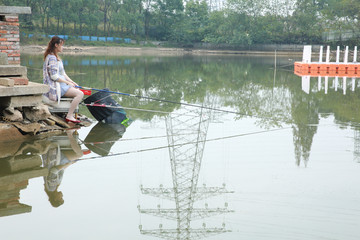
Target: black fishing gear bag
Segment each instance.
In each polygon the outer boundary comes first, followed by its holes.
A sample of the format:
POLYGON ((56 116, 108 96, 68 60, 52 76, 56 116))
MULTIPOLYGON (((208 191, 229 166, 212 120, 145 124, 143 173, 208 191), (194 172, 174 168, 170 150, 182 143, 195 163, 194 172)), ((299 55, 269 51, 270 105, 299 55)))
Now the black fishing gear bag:
POLYGON ((126 113, 121 107, 121 105, 116 102, 111 96, 110 90, 106 88, 101 91, 95 93, 85 99, 84 102, 91 113, 97 121, 111 124, 115 124, 119 123, 120 124, 127 120, 126 113))

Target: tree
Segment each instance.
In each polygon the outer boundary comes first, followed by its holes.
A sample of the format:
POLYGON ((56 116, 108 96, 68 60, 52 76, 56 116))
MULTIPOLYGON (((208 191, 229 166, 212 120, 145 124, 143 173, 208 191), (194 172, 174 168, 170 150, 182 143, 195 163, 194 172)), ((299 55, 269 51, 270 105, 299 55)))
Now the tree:
POLYGON ((182 19, 184 8, 182 0, 156 0, 154 4, 154 16, 155 24, 152 30, 154 34, 153 36, 160 40, 171 39, 171 33, 172 28, 179 24, 182 19))

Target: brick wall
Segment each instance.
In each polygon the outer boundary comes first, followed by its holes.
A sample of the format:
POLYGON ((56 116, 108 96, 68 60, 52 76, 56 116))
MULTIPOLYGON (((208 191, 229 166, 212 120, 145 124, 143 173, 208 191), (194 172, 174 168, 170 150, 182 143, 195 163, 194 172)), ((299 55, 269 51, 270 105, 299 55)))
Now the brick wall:
POLYGON ((6 53, 8 56, 8 63, 12 65, 20 65, 20 47, 19 24, 19 20, 18 15, 1 15, 0 13, 0 51, 6 53))

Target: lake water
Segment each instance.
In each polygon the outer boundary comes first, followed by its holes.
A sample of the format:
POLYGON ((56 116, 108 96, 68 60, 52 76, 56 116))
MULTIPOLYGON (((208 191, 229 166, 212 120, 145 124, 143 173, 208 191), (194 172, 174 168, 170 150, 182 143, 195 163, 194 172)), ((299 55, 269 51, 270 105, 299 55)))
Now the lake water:
MULTIPOLYGON (((359 80, 328 78, 304 80, 293 73, 293 62, 296 58, 277 58, 275 71, 274 57, 219 56, 142 57, 62 56, 67 74, 80 85, 99 89, 107 88, 111 90, 175 102, 187 103, 195 106, 177 104, 115 94, 111 97, 122 105, 133 122, 128 128, 97 123, 63 135, 41 140, 1 144, 0 177, 0 240, 77 239, 167 239, 282 240, 317 240, 321 239, 356 240, 360 237, 360 107, 359 80)), ((29 79, 36 82, 42 82, 42 57, 24 55, 21 64, 27 66, 29 79)), ((86 107, 80 106, 81 113, 91 116, 86 107)))

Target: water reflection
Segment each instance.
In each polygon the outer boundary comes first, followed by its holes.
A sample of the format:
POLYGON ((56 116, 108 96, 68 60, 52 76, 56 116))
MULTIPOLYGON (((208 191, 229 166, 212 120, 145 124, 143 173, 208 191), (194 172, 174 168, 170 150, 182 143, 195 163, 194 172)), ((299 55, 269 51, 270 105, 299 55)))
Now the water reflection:
POLYGON ((42 154, 43 165, 48 171, 47 176, 44 176, 44 189, 48 197, 49 201, 53 207, 59 207, 64 203, 63 194, 62 192, 58 190, 59 187, 62 181, 65 169, 75 163, 77 159, 81 158, 83 155, 83 151, 80 146, 76 132, 76 130, 72 129, 66 131, 66 135, 55 136, 50 138, 51 146, 46 153, 42 154))
POLYGON ((35 178, 43 176, 44 180, 44 190, 48 197, 50 204, 54 207, 58 207, 64 204, 63 194, 59 189, 64 176, 65 170, 85 155, 93 152, 99 155, 104 156, 108 155, 114 142, 120 139, 126 130, 124 126, 120 124, 106 124, 99 122, 91 130, 83 142, 80 140, 76 129, 71 129, 62 134, 45 139, 31 140, 20 142, 1 143, 0 148, 0 217, 30 212, 33 207, 20 203, 20 191, 27 188, 29 179, 35 178))
POLYGON ((31 212, 32 208, 31 206, 24 204, 20 202, 20 191, 26 189, 29 183, 29 179, 30 179, 42 176, 46 176, 48 171, 42 165, 41 154, 47 152, 50 146, 50 142, 46 140, 39 140, 34 142, 18 142, 2 143, 0 147, 0 217, 13 215, 31 212))
POLYGON ((301 83, 302 89, 305 93, 310 94, 310 92, 317 92, 324 91, 325 94, 328 94, 329 90, 329 88, 334 90, 336 93, 341 87, 343 95, 346 95, 348 91, 346 90, 350 89, 351 92, 355 92, 355 91, 358 86, 356 82, 356 78, 354 77, 343 77, 333 76, 335 77, 323 76, 313 77, 313 78, 317 79, 317 86, 311 87, 311 81, 312 77, 310 76, 302 76, 301 79, 301 83), (329 86, 329 81, 330 83, 332 82, 331 86, 329 86), (348 81, 349 78, 352 81, 348 81), (324 77, 324 82, 323 80, 324 77))
MULTIPOLYGON (((176 221, 176 228, 163 228, 162 224, 159 225, 159 229, 143 229, 142 225, 139 226, 141 234, 153 236, 166 239, 199 239, 222 233, 229 232, 225 227, 225 223, 220 227, 208 227, 203 222, 203 228, 193 227, 192 222, 196 220, 208 218, 215 215, 228 213, 233 211, 228 209, 226 202, 224 208, 208 208, 207 204, 204 208, 198 208, 194 207, 195 202, 221 194, 230 193, 224 185, 221 187, 198 187, 198 182, 209 123, 212 118, 212 111, 207 109, 197 109, 186 107, 182 107, 176 115, 170 115, 166 117, 166 126, 172 175, 173 186, 171 187, 148 188, 140 187, 143 194, 169 200, 175 202, 175 208, 163 208, 159 205, 157 209, 144 209, 138 206, 140 214, 148 214, 176 221)), ((203 104, 206 106, 211 106, 215 103, 208 98, 203 104)))
POLYGON ((98 122, 91 130, 88 134, 84 141, 85 146, 90 150, 95 153, 102 156, 107 156, 110 152, 111 148, 114 144, 117 141, 122 137, 126 130, 123 124, 107 124, 102 122, 98 122))

